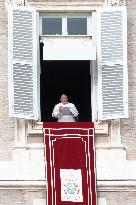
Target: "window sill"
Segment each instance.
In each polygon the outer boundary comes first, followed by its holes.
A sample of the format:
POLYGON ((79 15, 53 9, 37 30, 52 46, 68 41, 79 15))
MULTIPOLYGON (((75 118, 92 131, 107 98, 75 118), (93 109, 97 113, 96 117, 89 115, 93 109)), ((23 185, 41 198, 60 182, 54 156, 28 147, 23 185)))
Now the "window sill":
MULTIPOLYGON (((29 121, 28 124, 28 135, 35 134, 43 134, 43 122, 41 122, 29 121)), ((94 124, 95 130, 95 134, 108 134, 108 121, 104 121, 102 122, 98 122, 100 123, 96 122, 94 124)))
POLYGON ((92 38, 92 35, 41 35, 40 37, 41 39, 44 38, 57 37, 55 38, 62 37, 60 38, 66 37, 64 38, 68 37, 66 38, 74 37, 79 38, 84 37, 88 37, 92 38))

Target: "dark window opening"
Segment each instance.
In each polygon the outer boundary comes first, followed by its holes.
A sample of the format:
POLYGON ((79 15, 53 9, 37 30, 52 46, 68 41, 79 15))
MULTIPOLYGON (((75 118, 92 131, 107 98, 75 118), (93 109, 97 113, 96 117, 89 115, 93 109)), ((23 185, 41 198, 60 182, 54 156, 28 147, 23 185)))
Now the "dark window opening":
POLYGON ((91 111, 91 86, 90 65, 90 61, 72 61, 74 60, 68 61, 45 61, 41 60, 41 67, 40 88, 40 93, 41 97, 40 101, 41 105, 41 121, 56 121, 58 120, 52 117, 52 112, 55 105, 56 104, 60 102, 60 98, 61 94, 65 93, 68 97, 69 98, 69 102, 74 103, 77 108, 79 112, 78 122, 79 121, 90 121, 92 120, 91 111))

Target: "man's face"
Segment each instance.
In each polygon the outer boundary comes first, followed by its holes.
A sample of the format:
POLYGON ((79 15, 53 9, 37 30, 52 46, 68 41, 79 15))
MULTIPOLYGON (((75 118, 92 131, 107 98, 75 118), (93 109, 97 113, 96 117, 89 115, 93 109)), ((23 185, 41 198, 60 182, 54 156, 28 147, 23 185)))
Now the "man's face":
POLYGON ((66 104, 68 99, 66 95, 62 95, 60 99, 63 104, 66 104))

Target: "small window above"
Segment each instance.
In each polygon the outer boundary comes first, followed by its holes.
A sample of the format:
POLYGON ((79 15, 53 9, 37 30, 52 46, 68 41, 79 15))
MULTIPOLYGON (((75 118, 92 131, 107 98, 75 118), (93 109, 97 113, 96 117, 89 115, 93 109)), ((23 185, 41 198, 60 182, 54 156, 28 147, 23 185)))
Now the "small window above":
POLYGON ((70 36, 74 35, 79 36, 87 35, 91 36, 92 35, 91 30, 92 32, 92 21, 91 14, 85 14, 81 16, 80 16, 77 14, 73 14, 69 15, 65 14, 61 14, 57 13, 57 14, 52 13, 54 14, 48 13, 50 14, 42 13, 40 15, 40 35, 55 35, 70 36))
POLYGON ((51 17, 53 18, 49 17, 45 17, 43 18, 42 19, 42 35, 62 35, 62 18, 57 18, 51 17))
POLYGON ((85 18, 79 18, 81 17, 77 18, 78 17, 74 18, 73 17, 71 18, 67 18, 67 25, 68 35, 87 35, 87 18, 83 17, 85 18))

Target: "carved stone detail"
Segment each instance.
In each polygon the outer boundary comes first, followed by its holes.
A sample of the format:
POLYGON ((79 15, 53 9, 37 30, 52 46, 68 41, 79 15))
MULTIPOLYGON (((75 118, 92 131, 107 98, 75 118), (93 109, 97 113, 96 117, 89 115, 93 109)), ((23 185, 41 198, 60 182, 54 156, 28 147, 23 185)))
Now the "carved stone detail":
POLYGON ((127 0, 107 0, 107 4, 110 6, 127 6, 127 0))
POLYGON ((6 8, 9 6, 24 6, 28 5, 27 0, 5 0, 5 4, 6 8))
POLYGON ((43 135, 43 123, 42 122, 40 123, 34 122, 36 121, 29 120, 28 123, 28 135, 34 135, 32 134, 40 135, 38 134, 42 135, 41 134, 43 135))
POLYGON ((95 123, 94 128, 95 126, 95 134, 107 134, 108 136, 108 121, 102 121, 104 122, 95 123))

